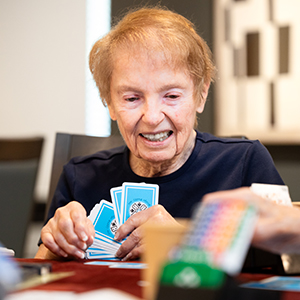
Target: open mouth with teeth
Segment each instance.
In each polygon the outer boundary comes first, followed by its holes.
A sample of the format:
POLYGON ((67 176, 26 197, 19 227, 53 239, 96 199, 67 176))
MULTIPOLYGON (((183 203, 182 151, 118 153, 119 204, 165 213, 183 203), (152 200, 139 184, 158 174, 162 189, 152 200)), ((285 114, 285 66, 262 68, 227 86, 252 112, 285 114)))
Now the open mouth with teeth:
POLYGON ((140 132, 140 136, 141 136, 150 141, 155 142, 161 142, 167 139, 173 132, 174 131, 164 131, 166 132, 162 132, 155 134, 141 134, 140 132))

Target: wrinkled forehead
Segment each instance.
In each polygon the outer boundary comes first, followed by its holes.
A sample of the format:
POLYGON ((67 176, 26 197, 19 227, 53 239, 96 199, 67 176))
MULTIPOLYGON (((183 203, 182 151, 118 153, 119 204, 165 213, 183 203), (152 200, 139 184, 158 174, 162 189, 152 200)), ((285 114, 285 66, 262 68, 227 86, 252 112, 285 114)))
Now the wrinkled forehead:
POLYGON ((186 72, 187 75, 190 75, 188 71, 188 67, 185 59, 181 53, 175 49, 177 47, 164 47, 163 43, 156 40, 149 40, 141 42, 131 41, 127 41, 114 46, 111 53, 113 66, 119 59, 126 60, 129 62, 133 60, 142 62, 147 64, 155 69, 161 67, 168 67, 174 71, 178 71, 178 70, 186 72))

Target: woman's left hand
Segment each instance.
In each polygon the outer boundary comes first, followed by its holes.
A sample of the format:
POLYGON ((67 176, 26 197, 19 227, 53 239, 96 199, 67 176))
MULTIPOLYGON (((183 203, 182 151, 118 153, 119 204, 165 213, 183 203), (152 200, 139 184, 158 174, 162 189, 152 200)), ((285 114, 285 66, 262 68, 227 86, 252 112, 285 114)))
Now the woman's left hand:
POLYGON ((178 224, 178 226, 181 226, 165 209, 162 205, 155 205, 143 211, 141 211, 131 216, 117 231, 115 236, 115 240, 121 241, 123 239, 129 234, 130 234, 117 251, 116 256, 123 259, 124 261, 138 258, 144 251, 145 246, 143 239, 143 225, 149 222, 154 222, 155 224, 159 224, 164 225, 172 223, 173 224, 178 224))

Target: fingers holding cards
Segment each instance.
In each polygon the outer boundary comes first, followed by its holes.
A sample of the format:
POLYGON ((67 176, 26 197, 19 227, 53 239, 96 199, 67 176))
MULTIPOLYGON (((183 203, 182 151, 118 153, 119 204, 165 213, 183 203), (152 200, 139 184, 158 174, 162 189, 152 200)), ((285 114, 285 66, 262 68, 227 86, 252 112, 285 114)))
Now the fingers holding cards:
POLYGON ((54 238, 54 236, 49 228, 49 222, 52 220, 50 220, 47 225, 43 228, 41 232, 41 236, 43 243, 43 244, 47 250, 48 248, 53 254, 64 257, 67 257, 68 255, 65 251, 61 249, 61 248, 57 243, 54 238))
POLYGON ((116 254, 119 258, 120 257, 124 258, 124 260, 133 259, 139 256, 143 252, 144 246, 143 239, 144 235, 143 230, 143 226, 148 222, 152 222, 156 224, 166 225, 164 224, 174 223, 179 225, 171 215, 166 211, 164 207, 158 204, 151 207, 146 210, 137 213, 130 217, 118 230, 116 235, 120 240, 130 234, 125 241, 124 241, 116 254))
POLYGON ((122 243, 114 241, 114 236, 116 231, 118 227, 115 217, 114 208, 113 204, 105 200, 101 200, 100 203, 95 206, 88 217, 91 221, 95 229, 95 238, 94 242, 91 246, 86 253, 88 258, 92 258, 111 259, 115 257, 114 254, 122 243))
MULTIPOLYGON (((142 212, 158 203, 158 185, 141 183, 129 183, 125 182, 121 187, 112 188, 110 192, 111 193, 112 203, 109 202, 103 199, 93 209, 90 214, 89 218, 93 224, 96 233, 94 242, 90 248, 86 251, 87 258, 112 259, 116 259, 116 254, 123 242, 126 244, 121 249, 122 257, 126 255, 139 244, 140 229, 138 228, 142 223, 146 221, 148 217, 138 217, 129 222, 127 220, 139 212, 142 212), (115 236, 118 228, 123 224, 122 235, 118 234, 115 236), (134 234, 129 236, 124 242, 124 239, 134 230, 136 230, 134 234), (138 237, 134 237, 136 233, 138 237)), ((136 249, 134 253, 138 253, 140 252, 136 249)))
POLYGON ((75 234, 77 235, 82 242, 89 246, 93 243, 95 233, 93 225, 91 221, 86 217, 86 212, 85 215, 84 214, 78 215, 78 213, 73 211, 71 214, 71 218, 73 221, 75 234))
POLYGON ((79 258, 84 258, 84 252, 88 246, 92 243, 94 231, 93 227, 89 226, 86 226, 86 211, 80 203, 73 201, 63 207, 58 209, 53 217, 44 227, 41 234, 42 241, 47 248, 55 254, 63 257, 72 256, 79 258))

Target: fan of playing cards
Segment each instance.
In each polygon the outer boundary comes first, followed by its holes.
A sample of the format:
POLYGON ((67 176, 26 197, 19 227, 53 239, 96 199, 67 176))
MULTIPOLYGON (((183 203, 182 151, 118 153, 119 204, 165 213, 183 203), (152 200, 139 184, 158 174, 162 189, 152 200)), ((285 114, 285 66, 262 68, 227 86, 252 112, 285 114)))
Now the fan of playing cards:
POLYGON ((122 243, 114 240, 114 236, 119 226, 121 226, 129 217, 138 212, 146 209, 154 205, 158 204, 158 193, 159 189, 158 185, 152 184, 124 182, 122 186, 113 188, 110 191, 112 202, 102 199, 92 210, 88 218, 92 221, 95 229, 95 236, 94 243, 86 250, 86 257, 92 259, 101 259, 114 260, 116 259, 115 254, 122 243))

